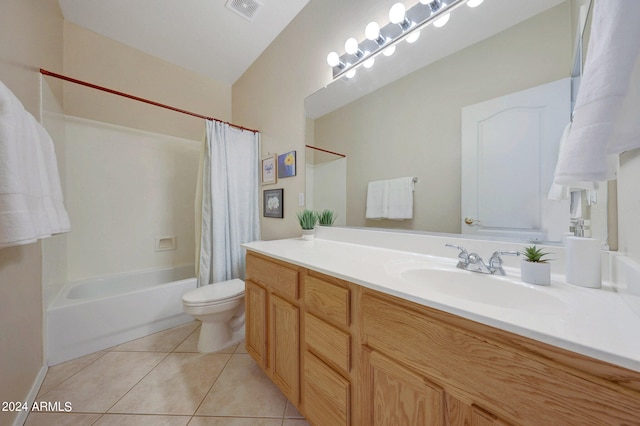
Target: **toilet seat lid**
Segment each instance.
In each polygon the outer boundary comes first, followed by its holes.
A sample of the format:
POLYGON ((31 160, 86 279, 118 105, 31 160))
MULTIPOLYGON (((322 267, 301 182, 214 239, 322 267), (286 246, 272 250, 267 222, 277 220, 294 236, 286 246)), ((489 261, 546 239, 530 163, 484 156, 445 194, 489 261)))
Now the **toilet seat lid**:
POLYGON ((235 298, 244 294, 245 288, 244 281, 237 279, 215 283, 198 288, 185 293, 183 296, 183 303, 191 305, 197 305, 206 304, 214 302, 220 302, 235 298))

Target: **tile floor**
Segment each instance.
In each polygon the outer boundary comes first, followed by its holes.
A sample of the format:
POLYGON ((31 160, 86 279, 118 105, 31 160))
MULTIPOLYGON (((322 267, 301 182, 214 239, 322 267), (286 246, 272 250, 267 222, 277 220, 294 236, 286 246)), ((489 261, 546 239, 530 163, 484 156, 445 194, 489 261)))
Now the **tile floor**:
POLYGON ((66 402, 71 404, 71 412, 30 412, 25 425, 122 426, 300 426, 309 424, 260 369, 246 352, 243 343, 212 354, 199 354, 196 349, 199 332, 199 322, 193 322, 51 367, 48 372, 36 400, 59 404, 64 408, 66 402))

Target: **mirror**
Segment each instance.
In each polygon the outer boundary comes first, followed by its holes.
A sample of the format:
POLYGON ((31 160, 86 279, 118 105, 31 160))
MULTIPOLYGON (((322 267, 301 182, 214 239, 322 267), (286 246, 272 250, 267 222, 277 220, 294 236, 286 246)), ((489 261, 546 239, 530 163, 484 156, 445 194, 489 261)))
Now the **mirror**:
MULTIPOLYGON (((571 76, 581 30, 586 0, 490 0, 475 8, 460 7, 452 13, 450 22, 443 28, 425 27, 417 43, 400 42, 394 55, 390 57, 378 56, 372 69, 359 69, 354 79, 341 78, 307 98, 305 104, 307 119, 307 144, 323 150, 307 149, 307 207, 319 210, 327 208, 337 211, 340 225, 399 229, 459 234, 463 231, 464 214, 461 210, 461 111, 466 107, 571 76), (413 218, 408 220, 369 220, 365 218, 367 182, 404 176, 416 177, 413 218), (324 151, 342 154, 343 158, 324 151)), ((606 237, 606 194, 596 194, 589 201, 597 200, 598 204, 583 203, 584 217, 598 218, 604 212, 604 224, 592 224, 592 230, 606 237)), ((486 202, 491 196, 499 201, 501 194, 482 194, 486 202)), ((518 175, 503 178, 518 186, 518 175)))

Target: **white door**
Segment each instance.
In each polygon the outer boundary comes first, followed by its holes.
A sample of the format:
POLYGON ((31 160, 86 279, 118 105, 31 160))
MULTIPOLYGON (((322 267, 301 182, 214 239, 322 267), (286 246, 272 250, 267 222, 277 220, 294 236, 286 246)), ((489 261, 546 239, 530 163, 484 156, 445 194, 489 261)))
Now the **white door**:
POLYGON ((462 108, 462 201, 462 234, 523 238, 532 241, 560 241, 569 224, 569 201, 547 201, 547 194, 552 183, 558 152, 559 143, 564 129, 570 118, 570 79, 568 78, 462 108))

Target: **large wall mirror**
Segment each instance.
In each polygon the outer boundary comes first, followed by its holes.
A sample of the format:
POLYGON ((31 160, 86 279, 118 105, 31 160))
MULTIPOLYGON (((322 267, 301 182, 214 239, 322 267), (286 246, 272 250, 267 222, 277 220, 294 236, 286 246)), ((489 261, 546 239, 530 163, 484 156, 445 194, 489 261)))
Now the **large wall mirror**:
MULTIPOLYGON (((338 225, 385 228, 459 234, 469 234, 461 199, 469 177, 463 175, 463 112, 465 108, 541 86, 566 81, 568 97, 575 96, 579 73, 590 7, 590 0, 487 0, 477 8, 460 7, 453 12, 449 23, 444 28, 426 27, 416 43, 400 42, 393 57, 378 56, 372 69, 359 69, 353 79, 340 78, 306 99, 307 129, 307 145, 315 147, 306 149, 307 175, 307 207, 319 210, 330 208, 338 213, 338 225), (408 176, 417 178, 414 193, 414 214, 412 220, 366 220, 365 208, 368 182, 408 176)), ((582 191, 580 200, 564 200, 561 209, 567 213, 550 226, 560 229, 559 234, 569 230, 570 214, 590 221, 593 236, 607 240, 607 200, 606 187, 596 191, 582 191)), ((511 171, 497 178, 505 183, 490 190, 480 188, 477 195, 485 205, 498 205, 506 198, 511 198, 507 190, 526 188, 517 167, 511 167, 511 171)), ((512 163, 509 145, 504 150, 494 149, 489 164, 512 163)), ((545 165, 538 184, 545 195, 552 181, 553 165, 545 165)), ((561 240, 556 231, 552 239, 542 233, 520 236, 523 240, 552 242, 561 240)), ((558 121, 565 124, 570 120, 571 103, 558 121)), ((520 194, 521 201, 533 198, 534 194, 520 194)), ((557 147, 562 131, 561 126, 554 142, 557 147)))

